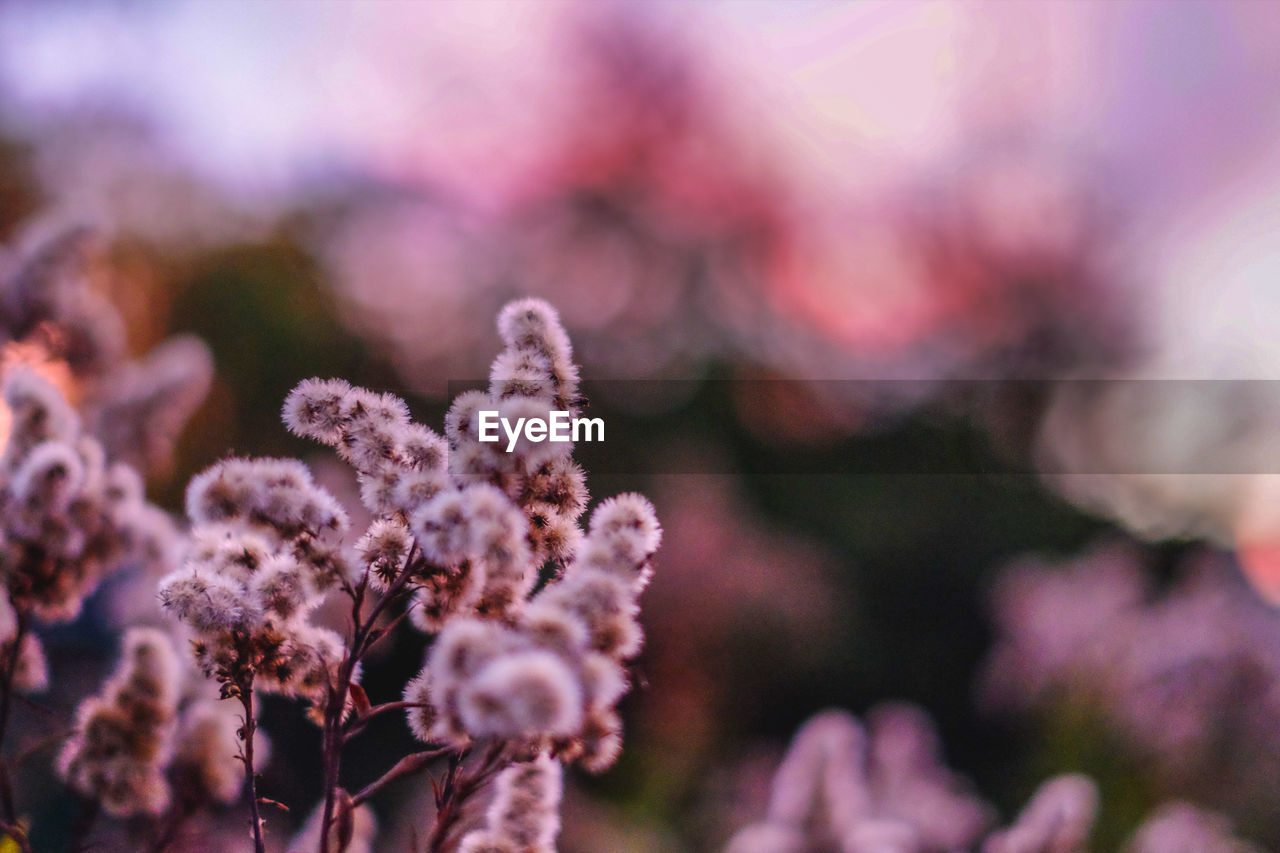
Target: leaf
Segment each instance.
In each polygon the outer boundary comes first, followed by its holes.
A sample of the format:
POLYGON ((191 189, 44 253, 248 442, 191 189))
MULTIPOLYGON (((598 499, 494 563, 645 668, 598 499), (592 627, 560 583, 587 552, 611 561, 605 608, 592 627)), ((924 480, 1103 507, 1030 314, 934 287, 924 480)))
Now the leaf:
POLYGON ((372 706, 366 692, 359 684, 352 683, 350 686, 350 692, 354 706, 358 716, 362 716, 369 712, 372 706))
POLYGON ((287 805, 276 800, 266 797, 259 797, 258 800, 259 804, 274 807, 284 812, 289 812, 290 810, 287 805))
POLYGON ((354 809, 351 796, 345 789, 339 788, 336 792, 336 803, 337 809, 334 819, 332 831, 336 838, 336 847, 339 853, 345 853, 351 843, 354 833, 354 809))

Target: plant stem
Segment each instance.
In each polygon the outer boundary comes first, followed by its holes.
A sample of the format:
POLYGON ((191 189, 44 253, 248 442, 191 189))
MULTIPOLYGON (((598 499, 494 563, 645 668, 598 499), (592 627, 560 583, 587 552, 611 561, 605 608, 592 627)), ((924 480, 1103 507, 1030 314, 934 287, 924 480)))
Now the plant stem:
POLYGON ((443 748, 413 753, 405 757, 379 778, 367 786, 352 798, 352 805, 358 806, 364 803, 389 783, 408 776, 425 771, 432 761, 450 752, 449 748, 443 748))
POLYGON ((256 777, 254 759, 254 744, 256 727, 253 704, 252 677, 239 684, 239 694, 244 711, 244 725, 242 731, 244 746, 243 760, 249 794, 255 853, 265 853, 265 845, 262 832, 262 823, 256 785, 256 777))
POLYGON ((331 684, 325 714, 322 738, 322 761, 324 776, 324 802, 321 819, 319 853, 330 853, 329 835, 333 820, 340 778, 342 749, 345 742, 343 718, 355 668, 367 650, 383 633, 372 636, 379 617, 405 588, 417 567, 420 552, 415 543, 409 554, 404 566, 383 595, 374 605, 367 616, 362 615, 364 596, 368 586, 368 568, 361 582, 351 591, 353 631, 349 651, 339 668, 336 684, 331 684))
POLYGON ((344 745, 366 728, 371 720, 376 717, 392 711, 426 707, 423 703, 398 700, 374 706, 354 720, 345 728, 343 735, 343 741, 344 745))
POLYGON ((456 754, 451 760, 450 767, 437 795, 437 809, 433 828, 427 842, 427 853, 446 853, 448 842, 453 831, 462 817, 468 800, 483 788, 495 774, 505 766, 505 744, 500 741, 491 745, 481 764, 470 773, 463 772, 467 751, 456 754))
POLYGON ((0 807, 5 825, 13 828, 17 823, 17 813, 12 790, 12 783, 7 761, 2 752, 12 705, 13 683, 23 643, 29 627, 29 618, 25 611, 19 610, 17 614, 17 625, 14 637, 6 646, 6 655, 4 661, 3 671, 0 675, 0 807))

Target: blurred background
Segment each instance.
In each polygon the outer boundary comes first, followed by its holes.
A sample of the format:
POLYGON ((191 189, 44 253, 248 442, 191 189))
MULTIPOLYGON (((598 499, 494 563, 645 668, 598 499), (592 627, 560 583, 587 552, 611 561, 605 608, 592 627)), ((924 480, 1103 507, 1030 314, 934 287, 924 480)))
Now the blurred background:
MULTIPOLYGON (((1155 803, 1177 795, 1224 812, 1271 850, 1280 840, 1280 433, 1280 5, 1258 2, 1031 2, 380 3, 38 2, 0 3, 0 240, 19 253, 32 230, 85 222, 107 237, 105 291, 123 314, 134 353, 177 331, 202 336, 215 355, 214 389, 149 489, 176 513, 187 478, 225 453, 302 455, 336 491, 352 488, 338 461, 288 437, 277 417, 285 393, 306 376, 334 376, 406 396, 417 418, 439 427, 450 383, 482 378, 497 347, 492 317, 508 298, 538 294, 557 305, 573 338, 596 413, 620 436, 583 454, 594 496, 637 488, 653 498, 668 533, 643 610, 649 639, 626 710, 627 744, 620 764, 601 778, 572 777, 562 851, 709 851, 762 812, 768 778, 791 731, 817 710, 907 699, 937 720, 949 764, 970 777, 1005 817, 1050 773, 1083 770, 1103 786, 1099 849, 1110 850, 1155 803)), ((282 701, 264 709, 275 752, 261 792, 300 805, 314 797, 316 734, 282 701)), ((85 670, 109 654, 110 614, 62 634, 53 651, 85 670)), ((373 698, 391 698, 419 662, 424 640, 405 636, 367 677, 373 698)), ((410 743, 399 720, 376 732, 349 769, 361 785, 410 743)), ((386 823, 403 823, 415 796, 405 787, 386 823)))

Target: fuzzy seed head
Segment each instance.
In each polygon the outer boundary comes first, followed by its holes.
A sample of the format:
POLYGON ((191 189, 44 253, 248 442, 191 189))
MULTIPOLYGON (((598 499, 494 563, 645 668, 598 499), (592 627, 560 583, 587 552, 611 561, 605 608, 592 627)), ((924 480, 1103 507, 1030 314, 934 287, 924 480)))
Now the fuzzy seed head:
POLYGON ((288 395, 283 406, 282 417, 287 428, 296 435, 313 439, 323 444, 336 446, 342 437, 344 418, 352 392, 351 386, 343 380, 311 378, 300 382, 288 395))

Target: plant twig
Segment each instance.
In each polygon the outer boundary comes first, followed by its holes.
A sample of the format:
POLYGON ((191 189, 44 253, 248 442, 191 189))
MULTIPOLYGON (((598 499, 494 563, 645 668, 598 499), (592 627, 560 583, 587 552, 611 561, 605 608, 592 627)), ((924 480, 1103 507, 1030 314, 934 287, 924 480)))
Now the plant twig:
POLYGON ((12 836, 21 835, 21 839, 14 838, 26 850, 25 833, 18 829, 16 833, 13 829, 18 823, 9 765, 3 754, 3 748, 12 706, 13 682, 15 676, 23 642, 29 629, 29 616, 24 610, 18 610, 17 615, 17 626, 13 639, 5 646, 6 654, 3 664, 3 671, 0 675, 0 812, 7 832, 12 836))
POLYGON ((424 703, 408 701, 393 701, 374 706, 347 724, 343 739, 344 744, 352 739, 366 728, 372 719, 389 712, 393 711, 427 707, 424 703))
POLYGON ((324 802, 321 816, 319 853, 330 853, 329 834, 333 822, 341 771, 341 755, 346 739, 343 729, 343 718, 355 668, 369 648, 399 622, 395 620, 387 630, 375 633, 375 627, 380 616, 403 592, 414 573, 420 569, 421 551, 415 542, 401 570, 385 592, 374 604, 367 615, 362 615, 364 598, 368 585, 368 566, 364 571, 361 581, 351 592, 352 604, 352 637, 349 649, 340 666, 335 684, 330 684, 326 707, 322 737, 322 762, 324 770, 324 802))
POLYGON ((363 789, 352 798, 352 806, 359 806, 375 795, 385 786, 396 780, 425 771, 433 761, 449 753, 451 749, 446 747, 432 750, 427 750, 411 754, 403 758, 389 770, 376 780, 363 789))
POLYGON ((467 751, 459 752, 452 761, 443 783, 437 787, 437 810, 432 830, 427 841, 427 853, 445 853, 449 839, 464 814, 465 807, 470 798, 483 789, 493 776, 506 765, 506 743, 499 741, 491 745, 479 766, 469 773, 463 772, 467 751))
POLYGON ((262 822, 256 784, 256 776, 254 758, 254 746, 256 723, 254 718, 252 676, 250 675, 237 685, 244 713, 244 723, 241 733, 244 746, 242 758, 244 764, 249 796, 255 853, 265 853, 262 822))

